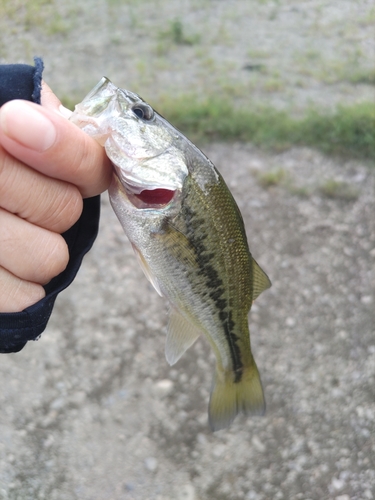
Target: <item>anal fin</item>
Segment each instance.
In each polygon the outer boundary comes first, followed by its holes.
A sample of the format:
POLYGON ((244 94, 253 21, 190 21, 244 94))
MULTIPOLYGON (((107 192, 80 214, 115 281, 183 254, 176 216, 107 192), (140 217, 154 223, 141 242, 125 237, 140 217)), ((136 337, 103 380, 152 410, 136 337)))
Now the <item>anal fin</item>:
POLYGON ((169 320, 165 351, 167 362, 171 365, 175 364, 192 344, 196 341, 199 336, 201 331, 181 315, 181 313, 175 309, 171 309, 169 320))

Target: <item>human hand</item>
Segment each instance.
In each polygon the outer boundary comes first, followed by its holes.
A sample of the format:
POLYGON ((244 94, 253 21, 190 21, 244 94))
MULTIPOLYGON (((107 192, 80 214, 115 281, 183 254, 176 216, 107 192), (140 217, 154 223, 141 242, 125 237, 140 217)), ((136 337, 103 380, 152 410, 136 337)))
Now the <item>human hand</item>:
POLYGON ((80 217, 82 210, 82 198, 98 195, 109 187, 111 175, 111 166, 103 148, 95 141, 66 119, 68 110, 62 111, 59 100, 44 83, 42 91, 42 106, 27 101, 15 100, 4 104, 0 111, 0 312, 18 312, 35 303, 46 295, 42 286, 62 272, 69 261, 68 248, 61 234, 70 228, 80 217))

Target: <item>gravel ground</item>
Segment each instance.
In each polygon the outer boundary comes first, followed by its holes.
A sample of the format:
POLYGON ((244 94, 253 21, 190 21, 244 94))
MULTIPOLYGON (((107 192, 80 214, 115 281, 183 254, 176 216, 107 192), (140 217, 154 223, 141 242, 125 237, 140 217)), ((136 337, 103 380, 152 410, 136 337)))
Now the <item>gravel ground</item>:
POLYGON ((253 349, 262 375, 268 407, 265 418, 237 418, 230 430, 211 434, 207 425, 207 406, 214 360, 204 340, 199 340, 175 367, 169 369, 163 354, 166 318, 165 304, 152 289, 136 265, 132 251, 105 198, 99 238, 72 287, 61 295, 49 326, 39 342, 30 344, 21 354, 2 356, 1 433, 1 494, 4 499, 198 499, 202 500, 273 499, 373 499, 375 484, 375 392, 374 285, 375 239, 374 171, 352 162, 338 163, 310 150, 296 149, 272 157, 242 143, 230 147, 215 143, 206 150, 226 177, 243 213, 253 253, 272 278, 273 287, 259 298, 250 315, 253 349), (356 187, 358 196, 355 200, 330 199, 320 195, 318 187, 326 175, 356 187), (259 174, 273 169, 275 165, 287 169, 291 183, 266 189, 259 185, 259 174), (293 193, 303 186, 311 193, 302 198, 293 193))
POLYGON ((7 2, 0 4, 0 51, 0 61, 31 61, 35 54, 43 56, 46 64, 45 79, 58 95, 80 100, 104 74, 118 86, 135 91, 156 107, 164 98, 193 92, 228 97, 243 104, 270 105, 299 113, 309 106, 331 108, 339 103, 345 104, 374 99, 374 87, 365 83, 374 82, 375 41, 374 36, 375 10, 372 0, 203 0, 67 0, 60 2, 53 0, 18 0, 7 2), (41 5, 42 9, 31 8, 32 4, 41 5), (21 9, 20 4, 30 5, 21 9))
MULTIPOLYGON (((313 150, 297 148, 274 155, 240 143, 205 145, 204 150, 225 177, 243 213, 252 253, 274 282, 272 288, 260 296, 250 314, 252 345, 265 389, 267 414, 260 418, 238 417, 230 429, 212 434, 207 426, 207 405, 215 359, 204 339, 198 341, 172 369, 164 359, 166 308, 138 269, 132 250, 104 194, 100 234, 73 285, 59 296, 50 324, 39 341, 31 343, 20 353, 1 357, 0 372, 0 500, 38 500, 372 500, 375 496, 375 171, 370 165, 350 160, 328 158, 313 150)), ((153 13, 158 32, 162 18, 172 19, 178 14, 189 20, 192 35, 202 26, 193 22, 200 14, 207 28, 201 45, 212 47, 213 73, 222 66, 220 55, 233 53, 239 68, 249 56, 243 49, 244 30, 235 38, 236 23, 241 23, 246 13, 254 22, 260 42, 258 49, 269 54, 267 61, 276 61, 289 33, 294 49, 280 62, 282 87, 274 92, 259 92, 260 98, 275 103, 293 101, 293 109, 300 109, 317 93, 317 104, 367 99, 373 86, 319 83, 315 92, 312 77, 306 75, 305 88, 287 84, 286 69, 297 49, 302 52, 323 43, 323 35, 313 36, 314 23, 343 55, 351 43, 347 33, 368 47, 370 2, 201 2, 158 2, 150 12, 150 2, 108 3, 108 12, 122 20, 128 11, 124 38, 150 27, 153 13), (229 41, 222 51, 210 38, 215 22, 220 24, 229 41), (212 4, 219 14, 212 21, 212 4), (255 5, 252 18, 249 4, 255 5)), ((99 15, 114 53, 106 64, 102 35, 78 38, 77 30, 52 36, 50 46, 41 50, 46 36, 43 31, 37 41, 35 25, 30 31, 8 24, 10 45, 2 39, 2 54, 8 62, 21 58, 28 39, 31 51, 45 56, 47 80, 62 93, 84 88, 84 94, 105 74, 117 84, 139 91, 153 87, 149 81, 157 70, 156 61, 141 81, 139 61, 147 59, 149 38, 138 35, 135 45, 144 43, 133 61, 123 55, 124 73, 120 66, 121 47, 118 42, 117 23, 109 39, 104 2, 79 3, 78 11, 97 23, 99 15), (139 87, 126 84, 127 73, 131 84, 139 78, 139 87), (59 45, 58 58, 52 56, 59 45)), ((191 72, 181 73, 181 55, 194 60, 195 45, 176 47, 163 58, 175 65, 175 90, 191 72)), ((161 69, 155 81, 155 98, 166 90, 167 71, 161 69)), ((301 71, 296 64, 289 72, 291 78, 301 71)))

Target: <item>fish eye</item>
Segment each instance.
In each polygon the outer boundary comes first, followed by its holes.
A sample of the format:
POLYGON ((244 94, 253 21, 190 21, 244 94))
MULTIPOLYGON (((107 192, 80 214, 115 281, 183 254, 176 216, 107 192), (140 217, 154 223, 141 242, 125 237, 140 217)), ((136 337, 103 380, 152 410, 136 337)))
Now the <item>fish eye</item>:
POLYGON ((150 121, 154 116, 154 112, 152 108, 148 105, 144 103, 139 103, 135 105, 132 108, 133 113, 139 118, 143 120, 150 121))

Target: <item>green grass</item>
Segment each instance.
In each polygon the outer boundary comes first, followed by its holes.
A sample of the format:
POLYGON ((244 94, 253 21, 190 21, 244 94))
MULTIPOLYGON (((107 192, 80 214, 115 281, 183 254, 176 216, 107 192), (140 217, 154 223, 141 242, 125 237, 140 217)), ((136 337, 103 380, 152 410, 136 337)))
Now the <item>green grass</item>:
POLYGON ((349 155, 355 157, 375 160, 375 104, 370 102, 349 106, 339 106, 334 114, 326 114, 316 111, 311 111, 301 123, 301 128, 297 136, 297 142, 320 148, 323 152, 342 155, 349 155))
POLYGON ((290 172, 280 167, 275 167, 270 170, 266 171, 260 171, 256 169, 252 170, 252 172, 256 178, 261 187, 268 189, 276 187, 280 187, 286 190, 291 194, 298 197, 302 198, 306 198, 310 196, 312 192, 308 187, 304 186, 299 186, 295 184, 290 172))
POLYGON ((344 200, 345 201, 353 201, 357 199, 359 195, 359 191, 348 183, 331 179, 326 180, 319 188, 320 193, 327 198, 344 200))
POLYGON ((352 71, 347 71, 346 75, 342 78, 350 82, 350 83, 357 84, 375 85, 375 69, 356 69, 352 71))
POLYGON ((31 31, 35 29, 39 29, 46 34, 50 36, 62 34, 64 35, 74 28, 75 19, 79 13, 79 7, 74 7, 59 13, 54 0, 0 0, 0 17, 10 20, 14 22, 25 31, 31 31))
POLYGON ((292 118, 288 113, 269 108, 252 109, 248 108, 236 108, 227 101, 211 99, 200 101, 192 96, 186 96, 177 100, 162 100, 159 104, 157 110, 162 114, 174 125, 194 141, 221 140, 227 141, 238 140, 252 143, 276 150, 281 150, 294 145, 304 145, 319 149, 327 154, 347 156, 375 160, 375 104, 370 102, 348 106, 341 106, 331 113, 320 110, 311 110, 306 113, 304 118, 292 118))
POLYGON ((177 18, 169 22, 169 28, 160 32, 159 34, 159 38, 173 43, 177 45, 193 45, 199 43, 200 39, 200 35, 196 34, 192 35, 187 35, 185 27, 180 19, 177 18))
POLYGON ((262 187, 267 188, 280 185, 285 184, 287 177, 287 172, 282 168, 275 168, 266 172, 257 172, 256 176, 259 182, 262 187))

